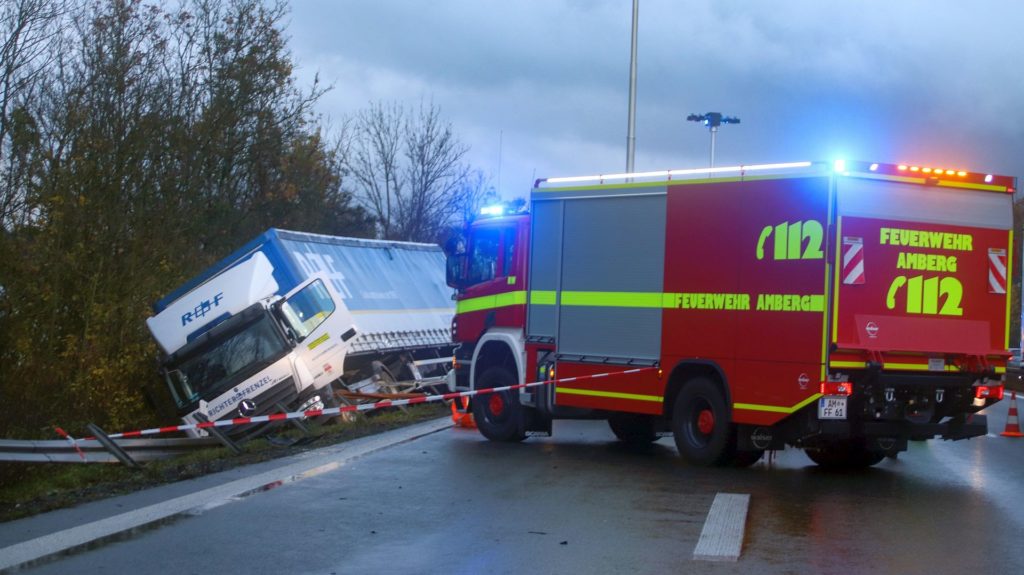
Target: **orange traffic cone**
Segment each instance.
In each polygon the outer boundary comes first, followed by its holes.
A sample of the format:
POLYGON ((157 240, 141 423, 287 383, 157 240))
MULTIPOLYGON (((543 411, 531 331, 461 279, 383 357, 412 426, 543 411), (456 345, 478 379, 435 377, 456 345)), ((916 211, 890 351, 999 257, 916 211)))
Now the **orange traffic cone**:
POLYGON ((1009 410, 1008 417, 1004 432, 999 435, 1009 437, 1024 437, 1024 433, 1021 432, 1018 415, 1018 411, 1015 392, 1011 392, 1011 404, 1009 410))
POLYGON ((451 403, 452 415, 452 419, 455 426, 471 429, 475 429, 476 427, 472 412, 469 409, 469 397, 455 398, 451 403))

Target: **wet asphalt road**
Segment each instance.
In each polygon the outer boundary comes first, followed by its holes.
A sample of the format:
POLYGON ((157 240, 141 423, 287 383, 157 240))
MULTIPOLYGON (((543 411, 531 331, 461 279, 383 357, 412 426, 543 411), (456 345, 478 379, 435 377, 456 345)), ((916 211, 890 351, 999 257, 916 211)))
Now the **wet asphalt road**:
POLYGON ((788 450, 747 470, 691 468, 678 459, 670 438, 640 450, 617 443, 603 422, 556 422, 555 436, 512 445, 490 443, 471 430, 448 430, 371 454, 334 471, 214 508, 122 542, 114 543, 27 571, 31 573, 447 573, 467 573, 1024 573, 1024 440, 996 437, 1006 423, 1007 401, 991 409, 990 436, 964 442, 912 443, 910 451, 864 472, 841 474, 821 472, 800 451, 788 450), (738 563, 695 562, 691 556, 713 498, 719 492, 752 494, 743 553, 738 563))

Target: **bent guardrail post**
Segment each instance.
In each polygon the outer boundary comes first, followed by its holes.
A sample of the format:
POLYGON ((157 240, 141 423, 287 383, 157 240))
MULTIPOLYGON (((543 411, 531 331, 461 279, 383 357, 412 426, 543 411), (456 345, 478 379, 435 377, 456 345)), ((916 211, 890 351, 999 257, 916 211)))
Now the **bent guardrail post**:
MULTIPOLYGON (((220 442, 237 455, 242 453, 242 450, 237 443, 230 438, 223 432, 219 429, 215 427, 209 427, 205 430, 220 441, 220 442)), ((194 417, 203 424, 209 421, 204 414, 197 412, 194 417)))
MULTIPOLYGON (((301 420, 297 419, 290 419, 289 421, 306 436, 310 435, 310 431, 309 427, 304 424, 301 420)), ((287 413, 288 411, 286 406, 279 402, 275 405, 281 413, 287 413)))
POLYGON ((132 469, 140 469, 140 465, 134 460, 119 446, 100 428, 97 425, 89 423, 87 428, 102 445, 109 452, 123 464, 132 469))

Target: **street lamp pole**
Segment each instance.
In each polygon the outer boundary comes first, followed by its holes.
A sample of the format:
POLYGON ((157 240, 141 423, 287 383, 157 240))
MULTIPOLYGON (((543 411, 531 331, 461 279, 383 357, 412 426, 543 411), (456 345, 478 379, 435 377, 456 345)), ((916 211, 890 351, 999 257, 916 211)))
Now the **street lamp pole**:
POLYGON ((637 73, 637 44, 638 22, 638 8, 639 0, 633 0, 632 25, 631 50, 629 81, 629 92, 628 115, 626 172, 631 174, 634 170, 635 142, 636 91, 637 73))
POLYGON ((721 124, 740 124, 740 119, 736 117, 726 117, 716 111, 703 114, 691 114, 686 117, 688 121, 700 122, 709 128, 710 136, 710 167, 714 167, 715 161, 715 157, 716 135, 721 124))

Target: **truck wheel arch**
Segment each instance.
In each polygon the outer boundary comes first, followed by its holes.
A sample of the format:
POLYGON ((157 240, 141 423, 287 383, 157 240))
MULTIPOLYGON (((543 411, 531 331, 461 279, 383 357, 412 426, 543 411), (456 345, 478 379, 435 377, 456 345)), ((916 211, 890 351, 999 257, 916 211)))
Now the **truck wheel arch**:
POLYGON ((712 360, 696 359, 687 359, 681 361, 674 366, 670 373, 665 390, 663 402, 663 413, 666 418, 671 419, 676 399, 679 393, 687 382, 697 377, 706 377, 719 386, 725 399, 727 412, 731 415, 732 409, 732 400, 727 378, 718 363, 712 360))
POLYGON ((498 328, 493 328, 482 336, 473 353, 470 377, 470 389, 476 389, 477 378, 490 367, 497 365, 505 365, 507 369, 514 370, 513 376, 517 383, 524 383, 525 363, 525 342, 521 330, 498 328))

